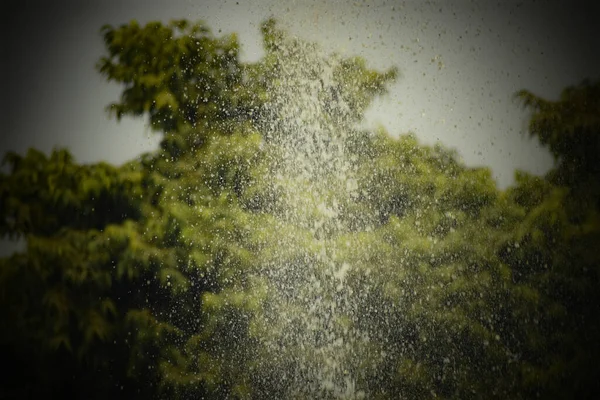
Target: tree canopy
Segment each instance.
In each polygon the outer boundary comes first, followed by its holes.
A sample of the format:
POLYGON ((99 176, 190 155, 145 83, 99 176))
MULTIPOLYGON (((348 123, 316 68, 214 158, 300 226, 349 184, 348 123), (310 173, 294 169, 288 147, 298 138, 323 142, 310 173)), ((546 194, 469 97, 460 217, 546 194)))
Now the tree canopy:
POLYGON ((390 135, 382 129, 368 130, 359 125, 369 104, 397 77, 397 70, 374 71, 360 58, 343 58, 287 33, 272 19, 261 25, 266 55, 256 63, 241 63, 236 35, 215 37, 204 23, 170 22, 102 27, 107 54, 97 63, 100 74, 123 85, 122 97, 108 107, 118 118, 144 115, 162 138, 160 148, 118 167, 102 163, 82 166, 64 149, 47 155, 33 149, 24 155, 9 152, 4 159, 10 170, 0 175, 0 235, 25 240, 27 249, 0 260, 0 325, 0 346, 6 364, 12 366, 0 389, 4 397, 123 398, 372 398, 594 398, 600 393, 597 360, 600 355, 599 299, 600 188, 595 160, 600 128, 598 83, 587 82, 565 89, 559 101, 547 101, 525 90, 516 95, 531 112, 530 133, 548 146, 558 160, 554 169, 542 178, 518 171, 516 185, 501 192, 486 168, 468 168, 447 147, 421 145, 413 134, 390 135))

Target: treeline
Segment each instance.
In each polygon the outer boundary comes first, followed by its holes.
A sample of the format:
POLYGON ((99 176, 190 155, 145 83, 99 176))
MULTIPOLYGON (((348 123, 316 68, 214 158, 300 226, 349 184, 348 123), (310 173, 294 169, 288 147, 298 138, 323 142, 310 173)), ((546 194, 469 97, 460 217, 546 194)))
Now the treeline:
POLYGON ((241 63, 236 35, 215 37, 205 25, 182 21, 102 27, 107 54, 97 63, 100 74, 124 86, 121 98, 109 107, 116 117, 144 115, 163 138, 159 149, 121 166, 77 164, 66 149, 47 155, 33 149, 24 155, 9 153, 3 158, 11 171, 0 175, 0 236, 25 240, 26 250, 0 260, 0 344, 5 369, 0 387, 1 398, 335 398, 336 391, 315 381, 324 362, 321 349, 334 349, 341 337, 344 369, 333 377, 333 387, 351 376, 354 396, 372 399, 440 397, 462 399, 599 398, 600 226, 600 83, 588 81, 564 90, 558 101, 547 101, 525 90, 515 95, 531 113, 529 131, 556 156, 555 168, 542 178, 519 172, 512 188, 498 190, 488 168, 467 168, 448 148, 421 146, 413 135, 390 136, 357 128, 365 110, 396 76, 396 70, 372 71, 361 58, 322 57, 303 68, 308 54, 319 54, 315 46, 288 35, 271 20, 262 25, 266 56, 257 63, 241 63), (294 119, 282 114, 288 100, 308 87, 316 93, 319 114, 310 116, 330 140, 350 163, 343 178, 323 171, 317 182, 295 180, 280 171, 293 140, 294 119), (307 323, 309 309, 325 298, 332 317, 320 331, 307 323), (323 203, 336 218, 324 219, 323 203), (319 73, 327 69, 331 79, 321 80, 319 73), (297 185, 293 199, 285 185, 297 185), (315 278, 323 288, 315 295, 315 278), (322 226, 311 224, 321 214, 322 226))

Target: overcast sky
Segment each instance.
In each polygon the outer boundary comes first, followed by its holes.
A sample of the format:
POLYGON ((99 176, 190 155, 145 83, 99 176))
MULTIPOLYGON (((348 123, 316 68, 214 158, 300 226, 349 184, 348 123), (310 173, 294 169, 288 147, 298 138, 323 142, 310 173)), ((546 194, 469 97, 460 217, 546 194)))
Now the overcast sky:
POLYGON ((525 88, 554 99, 563 87, 580 82, 584 78, 600 78, 600 49, 596 26, 600 9, 570 1, 344 1, 340 0, 182 1, 105 1, 4 2, 2 76, 5 81, 2 98, 3 128, 0 150, 24 151, 32 146, 48 152, 54 147, 68 146, 80 162, 107 161, 118 164, 155 148, 160 137, 146 129, 144 119, 125 119, 119 123, 108 118, 104 107, 119 96, 120 86, 106 83, 93 66, 104 53, 99 29, 104 24, 120 25, 136 18, 141 24, 153 20, 167 21, 174 18, 206 21, 216 34, 238 32, 245 60, 256 60, 262 56, 259 26, 267 17, 274 16, 293 33, 307 39, 317 41, 328 50, 366 57, 371 67, 382 69, 397 65, 402 76, 391 88, 391 93, 377 102, 368 114, 367 122, 371 127, 381 123, 393 135, 413 131, 425 143, 441 142, 456 149, 468 165, 485 165, 491 167, 500 187, 510 185, 516 168, 542 174, 552 163, 549 153, 525 135, 525 114, 511 96, 517 90, 525 88))

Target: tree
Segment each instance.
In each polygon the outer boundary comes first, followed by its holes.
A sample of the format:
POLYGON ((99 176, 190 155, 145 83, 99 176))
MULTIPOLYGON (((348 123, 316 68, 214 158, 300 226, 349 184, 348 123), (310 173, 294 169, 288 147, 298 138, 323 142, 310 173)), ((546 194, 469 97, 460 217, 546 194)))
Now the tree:
POLYGON ((565 185, 572 185, 578 182, 585 182, 587 178, 595 179, 600 172, 597 160, 597 155, 600 148, 600 141, 598 131, 600 124, 600 82, 594 82, 587 80, 578 85, 566 88, 562 93, 558 101, 552 101, 546 100, 526 90, 519 91, 516 96, 532 113, 529 125, 530 135, 539 139, 542 144, 547 145, 559 163, 551 178, 554 182, 565 185))
POLYGON ((531 348, 531 363, 525 367, 530 382, 537 384, 537 390, 545 396, 591 398, 597 397, 600 391, 597 379, 599 372, 596 361, 600 353, 596 338, 600 331, 597 317, 600 310, 600 299, 598 295, 600 258, 595 250, 600 240, 600 200, 599 171, 596 156, 599 146, 600 118, 600 82, 585 81, 580 84, 564 89, 558 101, 545 100, 527 91, 521 91, 516 95, 531 112, 530 133, 551 149, 557 161, 555 168, 543 179, 522 173, 517 176, 517 183, 507 194, 523 209, 524 217, 515 227, 509 240, 520 245, 519 251, 503 255, 520 281, 538 289, 540 309, 535 316, 535 326, 527 329, 536 345, 531 348))
POLYGON ((96 392, 99 397, 118 390, 119 379, 112 378, 121 373, 124 379, 128 360, 121 356, 126 346, 129 314, 143 304, 134 296, 129 296, 130 285, 140 282, 133 278, 143 275, 136 265, 127 264, 125 256, 137 236, 135 220, 140 218, 141 175, 131 166, 117 168, 103 163, 89 166, 75 164, 67 150, 54 151, 50 157, 31 149, 24 157, 10 152, 5 158, 11 173, 1 175, 0 186, 2 193, 0 230, 4 236, 26 239, 27 251, 2 260, 0 272, 0 318, 3 326, 12 328, 3 330, 1 340, 5 361, 14 363, 13 377, 5 380, 17 391, 15 396, 68 395, 79 397, 96 392), (23 387, 31 387, 32 393, 22 393, 23 387), (40 385, 30 386, 31 381, 40 385))
POLYGON ((533 109, 532 132, 558 152, 559 165, 546 179, 519 173, 517 186, 499 192, 488 168, 467 168, 448 148, 422 146, 411 133, 393 139, 385 130, 368 131, 358 127, 368 106, 397 75, 397 70, 371 71, 364 60, 325 54, 318 46, 292 36, 270 19, 262 25, 266 57, 254 64, 240 63, 235 35, 216 39, 204 25, 182 21, 102 27, 107 53, 97 67, 106 78, 125 85, 120 100, 109 107, 118 117, 144 115, 162 136, 160 148, 121 167, 76 164, 66 151, 6 156, 12 172, 0 176, 1 235, 24 237, 28 249, 0 263, 0 323, 15 328, 0 335, 3 352, 23 368, 13 369, 15 389, 35 381, 41 394, 66 397, 205 398, 530 398, 536 396, 593 396, 596 325, 591 318, 597 311, 598 258, 589 250, 598 239, 598 192, 591 175, 582 173, 592 160, 575 154, 588 149, 554 137, 563 131, 584 132, 594 138, 593 112, 583 111, 596 100, 590 87, 569 91, 557 106, 522 91, 521 95, 533 109))
MULTIPOLYGON (((165 131, 162 150, 119 168, 106 165, 78 166, 66 151, 56 151, 49 159, 33 149, 25 158, 12 153, 6 156, 13 172, 2 176, 2 235, 21 235, 27 242, 27 252, 3 260, 1 286, 3 324, 16 327, 2 336, 2 346, 13 359, 21 361, 24 369, 16 371, 15 390, 22 389, 26 382, 37 382, 39 395, 103 398, 117 396, 169 395, 175 376, 169 372, 166 360, 177 360, 190 331, 196 332, 202 322, 199 316, 199 294, 218 282, 203 276, 210 257, 225 247, 217 245, 214 253, 197 249, 189 253, 179 238, 178 218, 184 218, 181 206, 207 201, 208 213, 225 213, 221 219, 227 223, 227 198, 219 195, 227 171, 220 168, 218 177, 214 174, 234 152, 215 154, 214 148, 230 143, 231 125, 221 114, 212 114, 225 97, 213 98, 222 91, 215 85, 201 102, 192 91, 200 70, 205 73, 206 85, 225 84, 235 72, 224 67, 236 59, 234 38, 217 40, 199 25, 189 26, 180 21, 166 27, 153 23, 142 29, 134 23, 115 30, 103 28, 109 52, 116 56, 117 49, 126 49, 122 63, 114 64, 110 56, 100 61, 99 69, 126 86, 122 103, 110 107, 118 114, 149 112, 154 127, 165 131), (193 152, 185 155, 192 164, 181 163, 168 167, 187 150, 197 148, 214 156, 214 164, 203 166, 214 178, 211 183, 205 181, 193 152), (176 199, 173 182, 182 172, 186 172, 187 192, 179 191, 176 199), (192 131, 186 115, 197 104, 199 129, 192 131), (178 41, 166 34, 176 28, 187 32, 178 41), (174 109, 173 99, 183 102, 189 98, 193 100, 174 109), (135 68, 146 68, 145 80, 136 80, 142 73, 135 68), (40 354, 27 366, 29 354, 40 354), (176 69, 165 71, 165 60, 176 69), (214 124, 203 123, 207 113, 214 124), (160 65, 151 65, 157 59, 160 65)), ((217 222, 208 226, 198 226, 199 234, 209 235, 221 228, 217 222)), ((203 391, 201 385, 194 388, 197 394, 203 391)), ((251 153, 251 145, 240 150, 251 153)))

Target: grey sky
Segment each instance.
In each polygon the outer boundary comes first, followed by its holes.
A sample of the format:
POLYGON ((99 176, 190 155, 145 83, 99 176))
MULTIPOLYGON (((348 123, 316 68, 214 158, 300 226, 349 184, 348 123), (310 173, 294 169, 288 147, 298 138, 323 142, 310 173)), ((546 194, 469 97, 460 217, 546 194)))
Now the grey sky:
POLYGON ((4 132, 0 146, 1 153, 9 149, 23 152, 31 145, 47 152, 54 147, 68 146, 80 162, 106 161, 121 163, 155 147, 160 137, 147 131, 144 120, 125 119, 119 123, 108 119, 103 107, 119 97, 120 87, 105 82, 93 67, 104 50, 99 30, 104 23, 117 25, 136 19, 141 22, 181 18, 205 20, 215 33, 238 32, 245 60, 257 60, 262 54, 259 32, 259 24, 271 15, 277 18, 292 32, 304 38, 317 41, 328 50, 366 57, 370 66, 381 69, 393 66, 399 67, 401 76, 388 95, 377 102, 368 114, 368 125, 383 124, 392 135, 413 130, 424 143, 441 142, 458 150, 467 165, 490 165, 501 188, 511 184, 515 168, 543 174, 551 164, 551 157, 538 144, 524 135, 525 115, 511 97, 516 90, 526 88, 548 97, 556 97, 564 86, 577 83, 584 78, 600 78, 599 41, 593 39, 594 10, 566 1, 499 1, 321 1, 317 0, 277 1, 140 1, 53 2, 41 3, 15 2, 5 15, 10 17, 9 25, 3 26, 3 76, 9 79, 2 101, 4 132))

